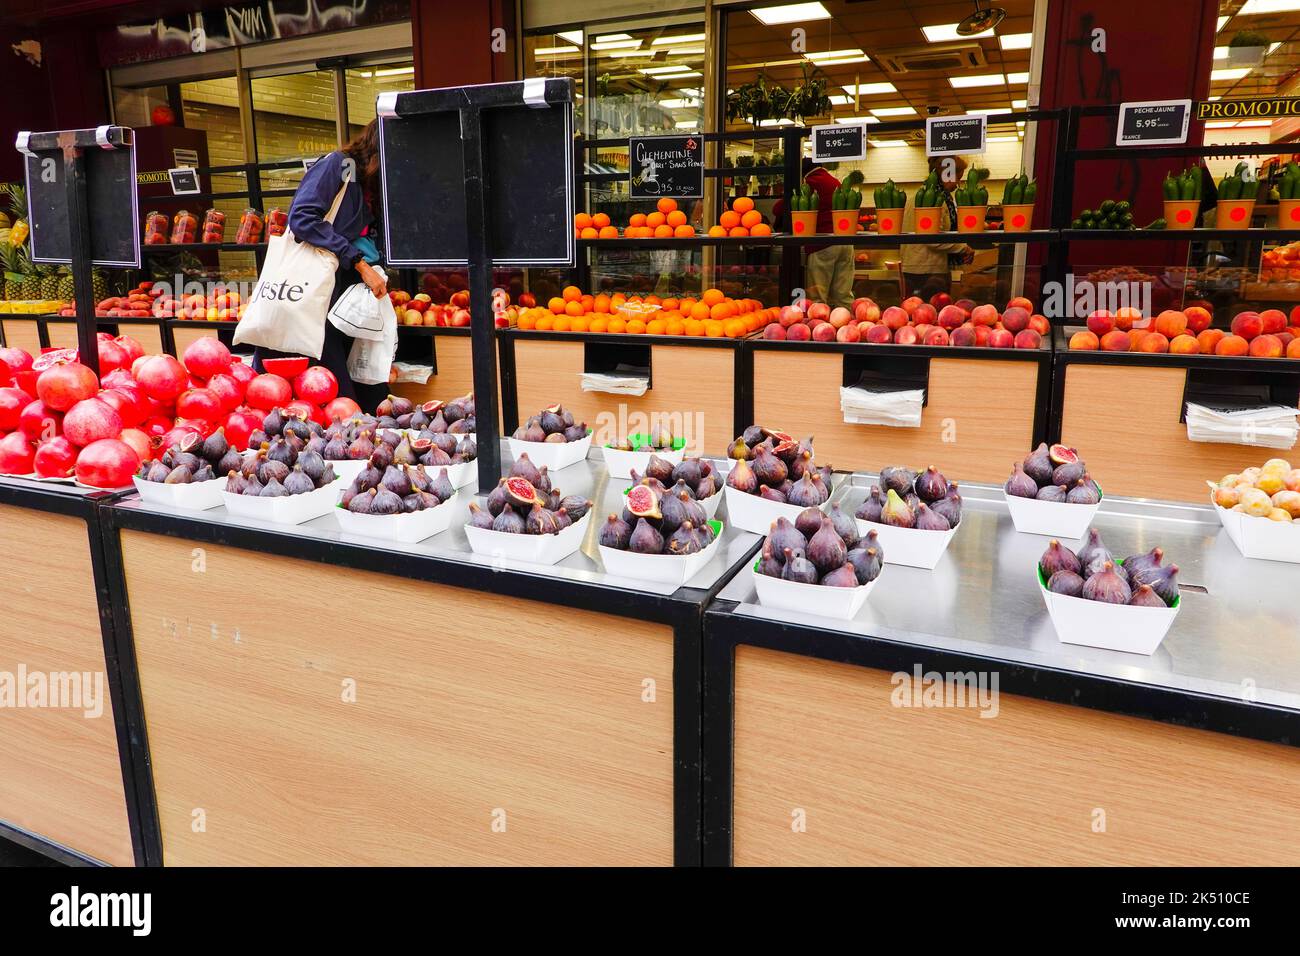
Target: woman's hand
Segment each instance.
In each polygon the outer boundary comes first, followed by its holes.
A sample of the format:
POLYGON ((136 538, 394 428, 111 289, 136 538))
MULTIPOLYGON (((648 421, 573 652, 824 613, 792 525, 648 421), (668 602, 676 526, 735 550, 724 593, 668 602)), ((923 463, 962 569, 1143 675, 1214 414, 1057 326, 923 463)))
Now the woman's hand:
POLYGON ((356 268, 363 281, 377 299, 387 294, 386 279, 367 263, 363 260, 358 260, 356 268))

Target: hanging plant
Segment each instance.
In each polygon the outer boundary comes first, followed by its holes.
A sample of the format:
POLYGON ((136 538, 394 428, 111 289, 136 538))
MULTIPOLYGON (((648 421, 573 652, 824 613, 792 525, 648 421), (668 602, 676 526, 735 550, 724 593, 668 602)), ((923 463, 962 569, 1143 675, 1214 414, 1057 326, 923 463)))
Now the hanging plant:
POLYGON ((832 104, 827 93, 829 83, 827 77, 817 67, 804 63, 802 70, 803 75, 801 83, 788 93, 781 116, 797 121, 803 121, 811 117, 820 117, 830 112, 832 104))
POLYGON ((735 89, 726 99, 726 118, 732 121, 746 121, 756 127, 766 120, 779 117, 784 115, 784 106, 790 94, 778 85, 769 83, 765 74, 760 72, 754 81, 743 84, 735 89))

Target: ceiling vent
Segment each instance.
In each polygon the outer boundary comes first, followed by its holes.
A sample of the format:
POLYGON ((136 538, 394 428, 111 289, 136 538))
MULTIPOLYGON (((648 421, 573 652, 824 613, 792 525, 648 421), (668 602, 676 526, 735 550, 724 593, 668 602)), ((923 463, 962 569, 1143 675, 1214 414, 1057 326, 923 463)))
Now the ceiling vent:
POLYGON ((881 69, 890 74, 927 73, 940 72, 946 74, 987 67, 987 62, 982 47, 977 43, 966 43, 939 46, 931 45, 883 51, 874 51, 873 55, 881 69))

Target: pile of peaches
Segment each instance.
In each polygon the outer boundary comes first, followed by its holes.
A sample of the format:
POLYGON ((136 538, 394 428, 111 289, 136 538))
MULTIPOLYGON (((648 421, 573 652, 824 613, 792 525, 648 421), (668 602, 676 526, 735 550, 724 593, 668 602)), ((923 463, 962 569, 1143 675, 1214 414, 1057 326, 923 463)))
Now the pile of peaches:
POLYGON ((978 304, 968 299, 952 301, 942 292, 927 302, 913 295, 898 305, 883 309, 870 298, 856 298, 850 307, 831 308, 825 303, 801 300, 780 310, 775 320, 766 326, 762 337, 776 340, 826 342, 1032 349, 1039 348, 1051 329, 1047 318, 1034 312, 1032 301, 1022 297, 1013 298, 1001 312, 993 304, 978 304))
POLYGON ((1208 308, 1195 306, 1180 310, 1165 310, 1153 319, 1145 318, 1137 308, 1120 308, 1113 313, 1100 309, 1087 316, 1087 329, 1073 333, 1068 348, 1075 350, 1185 354, 1267 358, 1300 358, 1300 306, 1288 314, 1276 309, 1240 312, 1232 320, 1228 331, 1210 327, 1214 317, 1208 308))

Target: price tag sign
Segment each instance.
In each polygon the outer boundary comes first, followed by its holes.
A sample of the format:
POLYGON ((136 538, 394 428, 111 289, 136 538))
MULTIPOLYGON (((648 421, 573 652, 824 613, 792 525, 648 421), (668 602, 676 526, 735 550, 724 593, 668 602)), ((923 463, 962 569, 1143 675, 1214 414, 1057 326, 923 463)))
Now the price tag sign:
POLYGON ((168 175, 173 195, 199 194, 200 190, 199 178, 196 169, 188 167, 169 168, 168 175))
POLYGON ((984 153, 986 146, 987 116, 979 114, 947 117, 928 117, 926 123, 926 146, 927 156, 945 156, 984 153))
POLYGON ((1116 146, 1176 145, 1186 143, 1193 103, 1189 98, 1184 100, 1125 103, 1121 104, 1118 117, 1116 146))
POLYGON ((634 137, 629 139, 630 164, 629 169, 630 196, 634 199, 669 197, 681 199, 694 199, 703 197, 703 139, 697 134, 649 137, 634 137))
POLYGON ((866 140, 865 124, 834 124, 812 128, 812 157, 815 162, 861 160, 865 158, 866 140))

